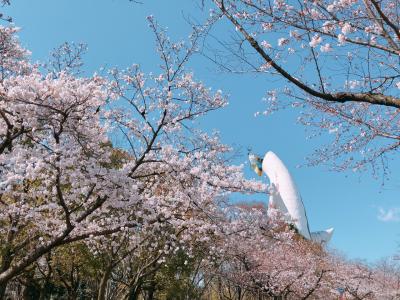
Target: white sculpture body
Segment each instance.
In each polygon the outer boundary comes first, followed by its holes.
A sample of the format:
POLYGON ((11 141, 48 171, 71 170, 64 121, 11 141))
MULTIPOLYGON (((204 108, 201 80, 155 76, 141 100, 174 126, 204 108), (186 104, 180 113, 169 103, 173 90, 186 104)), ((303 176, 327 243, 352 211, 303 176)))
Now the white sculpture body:
POLYGON ((300 195, 293 179, 287 168, 275 153, 270 151, 265 154, 262 164, 262 170, 268 177, 272 186, 272 192, 270 195, 269 205, 280 210, 282 214, 288 213, 292 220, 291 220, 301 235, 308 239, 311 239, 311 237, 306 214, 304 206, 300 195))
POLYGON ((333 232, 333 228, 324 231, 310 232, 308 221, 304 205, 293 178, 287 168, 277 155, 271 151, 267 152, 262 160, 254 155, 250 155, 249 158, 255 171, 260 175, 263 172, 267 175, 270 181, 270 188, 269 207, 277 209, 284 215, 289 215, 289 221, 295 225, 299 233, 305 238, 325 245, 331 239, 333 232))

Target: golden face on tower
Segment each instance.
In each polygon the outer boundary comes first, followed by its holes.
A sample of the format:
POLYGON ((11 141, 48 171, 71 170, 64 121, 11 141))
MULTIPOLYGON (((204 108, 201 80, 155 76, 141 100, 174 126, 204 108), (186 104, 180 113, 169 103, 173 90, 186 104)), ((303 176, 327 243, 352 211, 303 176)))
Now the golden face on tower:
POLYGON ((251 168, 255 171, 258 176, 261 176, 262 174, 262 164, 263 160, 259 157, 255 155, 251 154, 249 154, 249 159, 251 166, 251 168))

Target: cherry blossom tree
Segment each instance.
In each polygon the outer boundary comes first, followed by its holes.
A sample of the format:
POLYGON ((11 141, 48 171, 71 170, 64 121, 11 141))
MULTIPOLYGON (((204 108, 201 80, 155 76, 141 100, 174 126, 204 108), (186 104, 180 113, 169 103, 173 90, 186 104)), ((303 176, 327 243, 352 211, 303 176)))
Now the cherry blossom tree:
POLYGON ((225 49, 218 49, 209 56, 225 70, 236 72, 241 71, 258 72, 267 76, 279 76, 282 80, 275 86, 268 86, 266 98, 268 105, 264 115, 288 106, 300 108, 299 122, 317 129, 311 136, 326 132, 331 135, 332 141, 324 147, 318 148, 310 160, 310 164, 333 162, 334 169, 341 170, 348 168, 355 170, 364 170, 370 166, 374 172, 378 169, 386 173, 388 164, 387 157, 394 154, 400 145, 398 112, 400 107, 399 89, 400 85, 399 63, 400 45, 399 3, 395 0, 379 1, 372 0, 364 1, 299 1, 215 0, 211 19, 215 22, 220 18, 228 20, 236 30, 233 41, 223 43, 225 49))
MULTIPOLYGON (((72 61, 46 74, 40 68, 29 63, 28 52, 21 48, 15 36, 16 27, 0 27, 1 45, 0 156, 0 241, 1 249, 0 284, 0 299, 5 295, 7 283, 44 255, 61 246, 106 236, 122 235, 122 241, 128 237, 135 244, 143 231, 158 232, 156 228, 173 227, 167 232, 170 240, 179 235, 181 240, 190 240, 195 232, 208 232, 211 222, 203 223, 197 214, 205 215, 209 221, 218 209, 218 199, 231 191, 260 191, 264 188, 260 183, 244 180, 240 167, 230 165, 227 159, 229 148, 219 143, 218 138, 197 131, 191 126, 196 118, 224 106, 226 101, 221 92, 212 92, 202 83, 194 80, 193 74, 185 70, 184 65, 195 50, 196 34, 192 36, 188 46, 183 43, 172 43, 152 18, 148 19, 155 34, 162 63, 160 74, 145 75, 137 65, 124 71, 112 70, 109 79, 97 76, 79 77, 71 71, 72 61)), ((64 62, 59 51, 58 62, 64 62)), ((75 61, 80 61, 78 52, 75 61)))
POLYGON ((398 270, 392 260, 373 265, 357 261, 352 261, 300 236, 294 229, 285 222, 283 216, 276 211, 269 214, 269 219, 265 215, 265 211, 258 209, 252 210, 240 208, 236 213, 230 212, 229 228, 222 237, 221 244, 215 244, 220 250, 220 256, 215 258, 218 264, 209 270, 215 277, 212 283, 213 287, 219 297, 225 299, 336 299, 341 293, 348 299, 394 299, 399 292, 398 279, 398 270))
MULTIPOLYGON (((327 253, 318 245, 304 239, 284 222, 281 217, 270 219, 265 223, 266 217, 263 213, 253 214, 246 214, 246 223, 241 220, 240 224, 248 224, 250 215, 254 226, 242 231, 238 234, 243 242, 238 243, 235 235, 225 241, 226 261, 220 270, 220 275, 227 284, 226 292, 237 295, 237 299, 246 299, 245 294, 262 297, 269 299, 308 299, 320 294, 329 288, 324 283, 332 272, 327 253)), ((222 294, 225 289, 221 289, 222 294)))

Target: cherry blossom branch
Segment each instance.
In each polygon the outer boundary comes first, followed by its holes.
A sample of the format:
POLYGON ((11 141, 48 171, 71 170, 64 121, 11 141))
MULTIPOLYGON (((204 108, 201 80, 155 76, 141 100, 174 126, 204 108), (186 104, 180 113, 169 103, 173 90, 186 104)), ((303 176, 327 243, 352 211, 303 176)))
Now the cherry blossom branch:
POLYGON ((234 26, 242 33, 244 37, 254 49, 258 53, 259 53, 264 60, 280 74, 289 81, 310 95, 327 101, 343 103, 350 101, 354 102, 367 103, 378 105, 400 108, 400 98, 395 97, 393 96, 376 93, 354 93, 344 92, 332 93, 334 94, 320 92, 312 88, 308 85, 299 80, 294 77, 287 71, 279 65, 262 49, 258 43, 244 28, 228 11, 225 7, 223 0, 216 2, 221 11, 234 26))

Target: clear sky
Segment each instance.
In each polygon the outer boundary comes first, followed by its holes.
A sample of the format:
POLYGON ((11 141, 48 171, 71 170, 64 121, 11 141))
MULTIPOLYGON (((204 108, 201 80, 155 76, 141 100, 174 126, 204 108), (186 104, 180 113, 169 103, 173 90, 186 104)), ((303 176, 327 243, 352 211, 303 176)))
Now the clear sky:
MULTIPOLYGON (((223 142, 241 150, 241 156, 237 158, 237 163, 247 163, 247 148, 251 147, 255 153, 263 154, 270 149, 278 154, 292 172, 303 197, 312 232, 335 226, 335 232, 330 245, 349 257, 367 260, 371 262, 383 257, 395 254, 399 244, 400 220, 400 158, 391 162, 391 179, 382 186, 381 181, 373 179, 369 174, 339 173, 330 172, 326 166, 297 168, 320 142, 306 140, 307 135, 304 127, 296 123, 296 112, 288 110, 280 112, 268 117, 254 117, 254 112, 264 110, 263 96, 271 84, 270 78, 251 75, 239 75, 220 73, 213 64, 202 57, 196 57, 190 65, 196 77, 215 89, 221 89, 230 96, 229 106, 208 116, 199 126, 208 131, 215 129, 219 131, 223 142)), ((103 67, 109 68, 117 66, 123 68, 135 63, 142 65, 145 70, 157 72, 158 57, 154 50, 154 39, 146 21, 146 15, 154 15, 161 25, 168 26, 168 32, 172 38, 185 38, 191 29, 184 18, 189 15, 201 19, 206 13, 198 9, 199 0, 143 0, 143 4, 135 4, 126 0, 12 0, 12 6, 2 9, 5 13, 13 17, 15 25, 22 28, 19 35, 22 45, 32 51, 32 59, 45 61, 51 50, 66 41, 83 42, 88 44, 89 50, 85 57, 86 71, 91 73, 103 67)), ((222 26, 216 33, 221 36, 227 35, 230 28, 222 26)), ((246 174, 250 177, 254 177, 250 168, 246 168, 246 174)), ((267 197, 258 196, 256 200, 267 201, 267 197)))

